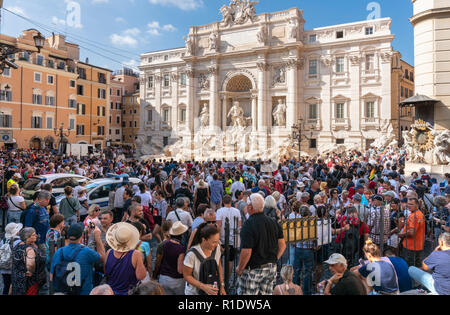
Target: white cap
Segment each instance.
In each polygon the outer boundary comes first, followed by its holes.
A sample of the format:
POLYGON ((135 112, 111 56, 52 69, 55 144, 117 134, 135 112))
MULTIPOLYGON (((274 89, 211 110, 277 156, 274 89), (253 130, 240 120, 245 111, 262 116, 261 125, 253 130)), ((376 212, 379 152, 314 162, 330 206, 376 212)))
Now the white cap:
POLYGON ((346 265, 347 265, 347 261, 345 257, 342 255, 338 253, 335 253, 331 255, 327 261, 324 262, 330 265, 332 265, 340 263, 346 265))

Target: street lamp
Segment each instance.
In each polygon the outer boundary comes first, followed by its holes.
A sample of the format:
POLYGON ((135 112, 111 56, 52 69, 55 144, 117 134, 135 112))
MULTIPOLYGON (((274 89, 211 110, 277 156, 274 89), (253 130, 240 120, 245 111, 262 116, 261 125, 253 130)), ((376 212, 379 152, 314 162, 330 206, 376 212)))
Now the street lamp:
POLYGON ((67 131, 64 130, 64 123, 61 123, 61 127, 59 129, 55 128, 54 131, 55 136, 58 137, 59 137, 58 154, 59 156, 63 155, 64 152, 63 143, 65 137, 69 137, 70 135, 71 129, 67 129, 67 131))
POLYGON ((44 38, 40 32, 38 32, 33 38, 35 43, 36 49, 37 47, 39 54, 40 52, 40 50, 44 47, 45 41, 45 36, 44 38))

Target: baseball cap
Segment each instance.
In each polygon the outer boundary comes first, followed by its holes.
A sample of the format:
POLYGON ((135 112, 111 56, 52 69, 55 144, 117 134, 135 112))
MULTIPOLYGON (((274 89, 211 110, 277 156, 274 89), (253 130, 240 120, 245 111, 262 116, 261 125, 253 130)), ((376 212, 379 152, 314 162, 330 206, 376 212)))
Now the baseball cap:
POLYGON ((82 237, 83 232, 84 228, 84 224, 82 223, 78 223, 70 226, 68 230, 67 235, 68 236, 70 240, 76 240, 82 237))
POLYGON ((345 257, 342 255, 338 253, 335 253, 331 255, 328 260, 325 261, 326 264, 332 265, 340 263, 347 265, 347 261, 345 257))
POLYGON ((353 196, 353 200, 360 201, 362 201, 362 196, 360 194, 356 194, 353 196))
POLYGON ((395 198, 395 193, 392 191, 388 191, 382 194, 385 196, 389 196, 393 198, 395 198))
POLYGON ((355 190, 361 189, 365 189, 364 188, 363 186, 359 184, 359 186, 358 184, 355 188, 355 190))
POLYGON ((383 197, 380 195, 375 195, 371 198, 374 200, 383 201, 383 197))

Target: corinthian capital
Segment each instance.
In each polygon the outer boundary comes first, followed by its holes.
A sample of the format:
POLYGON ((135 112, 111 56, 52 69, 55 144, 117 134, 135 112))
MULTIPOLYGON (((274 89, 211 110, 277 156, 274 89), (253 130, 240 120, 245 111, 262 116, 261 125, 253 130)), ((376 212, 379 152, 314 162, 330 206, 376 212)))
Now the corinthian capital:
POLYGON ((380 55, 382 63, 388 63, 392 60, 392 56, 393 56, 392 52, 386 51, 388 52, 381 52, 380 55))
POLYGON ((209 68, 208 66, 208 71, 210 75, 216 75, 218 72, 218 67, 216 66, 210 66, 209 68))
POLYGON ((256 64, 258 68, 258 70, 263 71, 268 71, 269 67, 268 63, 264 62, 259 62, 256 64))
POLYGON ((352 55, 348 57, 350 58, 349 59, 352 65, 352 66, 356 66, 360 65, 362 58, 358 55, 352 55))

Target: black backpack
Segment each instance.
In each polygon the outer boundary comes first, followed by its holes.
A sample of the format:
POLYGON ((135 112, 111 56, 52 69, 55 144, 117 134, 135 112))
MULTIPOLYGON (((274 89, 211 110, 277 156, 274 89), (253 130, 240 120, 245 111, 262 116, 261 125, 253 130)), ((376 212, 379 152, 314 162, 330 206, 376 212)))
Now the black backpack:
POLYGON ((348 259, 352 258, 354 254, 358 252, 360 248, 360 232, 361 222, 356 226, 351 223, 353 222, 350 222, 350 228, 345 234, 343 237, 342 242, 343 247, 342 254, 342 255, 348 259))
MULTIPOLYGON (((220 288, 220 284, 219 271, 218 265, 215 259, 217 248, 216 247, 209 258, 205 259, 195 248, 192 248, 188 251, 194 253, 200 262, 199 277, 198 281, 199 281, 205 284, 212 285, 217 284, 218 289, 220 288)), ((203 291, 199 290, 199 295, 208 295, 203 291)))
POLYGON ((53 281, 55 292, 61 292, 67 295, 80 295, 82 284, 81 274, 79 275, 80 279, 80 283, 77 285, 73 285, 67 281, 69 280, 71 281, 75 279, 69 279, 69 277, 76 270, 67 266, 74 261, 80 252, 85 246, 81 245, 75 251, 71 257, 64 257, 63 250, 61 248, 61 257, 60 262, 56 265, 53 277, 53 281))

